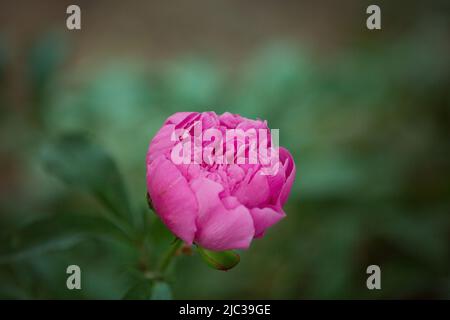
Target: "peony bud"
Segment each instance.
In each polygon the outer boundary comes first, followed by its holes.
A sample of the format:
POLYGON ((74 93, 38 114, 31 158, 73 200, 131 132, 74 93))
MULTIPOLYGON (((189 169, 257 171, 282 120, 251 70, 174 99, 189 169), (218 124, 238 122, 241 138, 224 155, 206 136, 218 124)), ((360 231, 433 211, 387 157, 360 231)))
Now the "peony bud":
POLYGON ((227 271, 236 266, 240 261, 240 256, 236 253, 232 251, 214 251, 208 250, 198 246, 197 248, 203 260, 211 267, 218 270, 227 271))
MULTIPOLYGON (((241 116, 228 113, 218 115, 213 112, 180 112, 169 117, 151 141, 146 159, 147 169, 147 188, 149 200, 155 212, 172 232, 189 246, 195 243, 203 248, 214 251, 223 251, 237 249, 247 249, 254 238, 261 238, 267 229, 285 217, 283 206, 287 200, 295 177, 296 169, 292 155, 285 149, 278 146, 265 121, 248 119, 241 116)), ((228 267, 231 262, 238 261, 235 254, 221 254, 214 259, 225 259, 226 264, 219 263, 219 267, 228 267)), ((210 252, 207 257, 212 257, 210 252)))

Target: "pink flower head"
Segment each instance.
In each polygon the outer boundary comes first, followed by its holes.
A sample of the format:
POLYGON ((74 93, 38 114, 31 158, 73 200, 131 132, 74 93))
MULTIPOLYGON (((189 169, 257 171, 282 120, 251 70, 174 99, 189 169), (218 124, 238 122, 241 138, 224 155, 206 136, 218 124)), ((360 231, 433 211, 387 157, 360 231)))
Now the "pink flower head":
POLYGON ((147 189, 155 211, 169 229, 178 237, 190 245, 194 242, 207 249, 218 251, 248 248, 253 238, 262 237, 266 229, 276 223, 285 216, 282 207, 287 200, 295 177, 295 164, 291 155, 285 148, 275 146, 275 142, 265 121, 247 119, 238 115, 226 113, 219 116, 213 112, 181 112, 170 116, 152 140, 146 157, 147 171, 147 189), (264 156, 265 152, 259 152, 262 145, 272 150, 271 157, 264 156))

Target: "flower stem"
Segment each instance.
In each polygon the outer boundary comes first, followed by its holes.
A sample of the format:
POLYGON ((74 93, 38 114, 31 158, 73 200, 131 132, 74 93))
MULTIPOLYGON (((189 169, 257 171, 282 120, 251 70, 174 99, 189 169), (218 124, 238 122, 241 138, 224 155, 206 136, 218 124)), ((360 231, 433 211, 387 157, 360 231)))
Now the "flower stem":
POLYGON ((163 275, 171 263, 172 259, 177 251, 181 246, 183 243, 182 239, 176 238, 169 249, 163 257, 159 265, 159 273, 163 275))

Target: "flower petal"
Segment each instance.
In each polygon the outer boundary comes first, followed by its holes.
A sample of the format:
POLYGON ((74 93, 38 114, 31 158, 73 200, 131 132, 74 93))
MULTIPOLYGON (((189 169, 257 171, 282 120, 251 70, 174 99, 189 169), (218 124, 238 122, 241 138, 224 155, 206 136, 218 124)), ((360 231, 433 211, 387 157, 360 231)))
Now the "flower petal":
POLYGON ((242 204, 249 208, 251 208, 266 204, 270 196, 270 190, 267 178, 267 176, 258 171, 254 175, 248 183, 246 178, 239 186, 235 191, 233 195, 237 197, 242 204))
POLYGON ((255 238, 262 237, 264 234, 265 230, 279 221, 286 216, 282 209, 276 210, 269 207, 259 209, 261 208, 254 208, 250 210, 250 212, 253 218, 255 230, 255 238))
POLYGON ((279 201, 281 206, 283 206, 287 200, 295 178, 296 172, 296 167, 292 156, 289 151, 284 148, 280 147, 280 154, 279 152, 281 162, 285 170, 286 181, 281 190, 280 195, 279 201))
POLYGON ((177 236, 191 246, 197 229, 195 221, 197 217, 198 207, 194 193, 191 190, 187 181, 174 164, 163 156, 160 156, 147 165, 147 188, 157 215, 161 218, 165 225, 177 236))
POLYGON ((174 124, 169 124, 171 125, 166 125, 161 128, 154 137, 151 142, 147 154, 147 163, 151 162, 156 158, 161 155, 166 155, 166 156, 170 154, 171 149, 178 141, 172 139, 172 135, 174 131, 174 124))
POLYGON ((220 251, 234 249, 248 249, 254 234, 254 227, 252 218, 248 209, 242 205, 240 205, 233 209, 226 209, 219 196, 223 190, 223 186, 218 183, 203 177, 195 179, 191 183, 191 187, 197 198, 199 209, 199 214, 197 220, 198 229, 194 240, 203 247, 212 250, 220 251))
POLYGON ((193 115, 198 115, 198 112, 177 112, 169 117, 165 122, 165 124, 173 124, 177 125, 178 124, 184 120, 189 117, 193 117, 193 115))

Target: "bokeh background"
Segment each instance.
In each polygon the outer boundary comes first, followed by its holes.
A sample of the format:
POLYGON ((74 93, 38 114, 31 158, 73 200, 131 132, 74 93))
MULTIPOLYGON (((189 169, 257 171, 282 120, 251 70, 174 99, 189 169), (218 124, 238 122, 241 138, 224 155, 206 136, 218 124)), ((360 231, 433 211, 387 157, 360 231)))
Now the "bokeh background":
POLYGON ((288 217, 270 230, 264 238, 253 242, 251 249, 241 253, 241 263, 228 273, 211 270, 194 254, 177 257, 176 265, 159 296, 181 299, 222 298, 242 299, 369 298, 450 298, 450 60, 450 10, 448 1, 225 1, 196 0, 192 1, 48 1, 1 1, 0 11, 0 298, 17 299, 120 299, 140 279, 135 273, 155 267, 155 260, 173 239, 148 208, 145 199, 145 155, 150 139, 170 113, 189 110, 239 113, 246 117, 267 119, 271 128, 280 128, 280 143, 292 151, 299 171, 286 209, 288 217), (107 191, 106 199, 120 207, 129 197, 130 211, 142 213, 138 241, 124 241, 115 227, 107 223, 105 209, 94 195, 107 191), (67 6, 76 2, 82 9, 82 31, 67 31, 65 24, 67 6), (379 4, 382 12, 382 31, 367 31, 365 10, 369 4, 379 4), (82 269, 82 290, 66 290, 66 266, 77 263, 82 269), (372 263, 381 266, 382 290, 366 290, 366 267, 372 263), (80 147, 79 133, 86 135, 95 147, 80 147))

